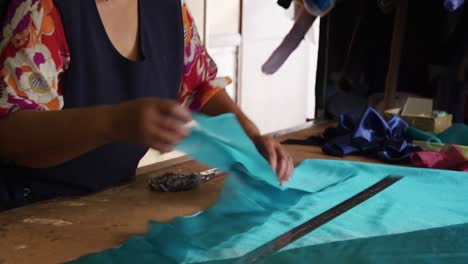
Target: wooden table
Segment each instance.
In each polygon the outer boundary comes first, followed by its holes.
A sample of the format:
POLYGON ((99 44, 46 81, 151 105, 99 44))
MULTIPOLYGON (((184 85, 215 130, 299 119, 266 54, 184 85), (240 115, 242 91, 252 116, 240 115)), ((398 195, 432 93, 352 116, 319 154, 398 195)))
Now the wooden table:
MULTIPOLYGON (((183 158, 151 166, 139 170, 135 181, 127 185, 111 189, 94 195, 77 198, 55 200, 10 211, 0 213, 0 264, 7 263, 59 263, 72 260, 89 253, 98 252, 120 245, 131 236, 144 234, 147 230, 147 224, 149 219, 166 222, 178 216, 186 216, 208 208, 214 204, 220 192, 224 180, 226 176, 218 178, 204 184, 199 188, 190 192, 178 193, 158 193, 150 192, 147 186, 148 177, 162 174, 171 171, 180 171, 186 173, 198 172, 207 169, 205 165, 183 158)), ((303 146, 287 146, 298 164, 304 159, 317 158, 333 158, 323 155, 319 147, 303 146)), ((302 139, 314 134, 322 133, 324 126, 304 130, 280 137, 279 140, 290 138, 302 139)), ((378 162, 375 160, 359 157, 351 157, 347 160, 378 162)))

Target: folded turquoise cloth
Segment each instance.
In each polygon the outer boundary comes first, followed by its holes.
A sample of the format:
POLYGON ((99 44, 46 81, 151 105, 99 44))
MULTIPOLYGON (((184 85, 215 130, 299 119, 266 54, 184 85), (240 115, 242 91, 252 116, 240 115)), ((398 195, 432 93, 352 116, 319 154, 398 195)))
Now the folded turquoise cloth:
POLYGON ((150 222, 149 229, 146 235, 133 237, 120 247, 96 254, 83 257, 73 263, 228 263, 358 193, 388 175, 399 175, 405 177, 381 193, 297 241, 270 259, 268 263, 310 263, 317 258, 317 263, 390 263, 424 260, 431 263, 447 263, 443 260, 456 259, 468 264, 465 224, 468 224, 468 178, 466 173, 330 160, 307 160, 297 167, 293 179, 284 188, 278 185, 275 175, 247 137, 232 114, 214 118, 194 116, 198 124, 191 135, 177 148, 187 152, 196 159, 231 173, 225 182, 220 196, 214 207, 192 216, 176 218, 169 223, 150 222), (364 251, 368 249, 372 251, 366 258, 364 251), (445 252, 449 255, 444 258, 438 254, 445 252), (435 238, 427 242, 420 240, 425 238, 435 238), (446 238, 434 243, 436 237, 446 238))
POLYGON ((455 124, 443 132, 439 134, 435 135, 431 133, 412 127, 408 128, 405 132, 408 137, 413 140, 432 142, 444 144, 452 144, 468 146, 468 126, 464 124, 455 124))

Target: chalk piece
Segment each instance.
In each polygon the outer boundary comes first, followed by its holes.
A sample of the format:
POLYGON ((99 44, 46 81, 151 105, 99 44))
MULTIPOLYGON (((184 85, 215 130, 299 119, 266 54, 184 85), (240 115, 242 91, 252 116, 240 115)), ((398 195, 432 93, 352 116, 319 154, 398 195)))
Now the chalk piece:
POLYGON ((38 218, 28 218, 23 220, 24 223, 35 224, 47 225, 58 226, 66 226, 71 225, 74 223, 60 219, 56 219, 38 218))
POLYGON ((22 250, 27 248, 27 246, 25 245, 19 245, 15 247, 15 250, 22 250))

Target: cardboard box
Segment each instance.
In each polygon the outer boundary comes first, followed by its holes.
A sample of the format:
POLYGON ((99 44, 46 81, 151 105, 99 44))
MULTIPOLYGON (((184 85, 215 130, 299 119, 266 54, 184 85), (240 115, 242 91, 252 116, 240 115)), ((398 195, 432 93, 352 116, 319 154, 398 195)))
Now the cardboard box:
POLYGON ((384 117, 388 120, 394 115, 398 115, 409 124, 409 125, 422 130, 437 134, 443 132, 452 125, 453 116, 450 114, 443 116, 433 117, 433 109, 432 107, 433 103, 432 99, 419 98, 409 97, 403 109, 398 108, 394 109, 390 109, 384 112, 384 117))

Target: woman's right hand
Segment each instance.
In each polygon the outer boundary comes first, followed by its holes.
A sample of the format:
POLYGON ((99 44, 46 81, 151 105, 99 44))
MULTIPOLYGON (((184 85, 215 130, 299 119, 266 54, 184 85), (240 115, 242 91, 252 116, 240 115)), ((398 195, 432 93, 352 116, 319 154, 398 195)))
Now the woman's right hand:
POLYGON ((176 101, 159 99, 138 99, 112 106, 111 107, 112 128, 111 135, 111 140, 116 141, 144 145, 162 152, 169 152, 186 137, 190 135, 190 130, 183 125, 193 120, 189 110, 179 105, 176 101))

